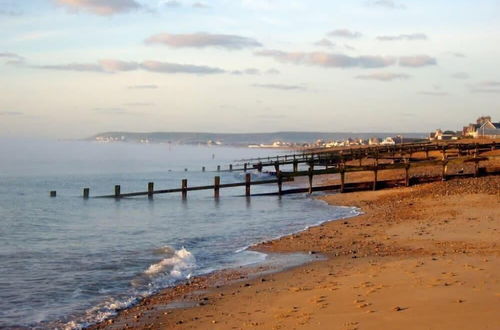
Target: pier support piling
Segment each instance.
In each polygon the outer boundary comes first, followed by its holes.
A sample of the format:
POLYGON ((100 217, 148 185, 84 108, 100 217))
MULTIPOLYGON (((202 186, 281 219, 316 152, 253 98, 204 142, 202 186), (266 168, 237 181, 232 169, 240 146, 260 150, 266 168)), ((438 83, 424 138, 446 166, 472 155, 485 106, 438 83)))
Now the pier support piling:
POLYGON ((408 161, 405 165, 405 186, 408 187, 410 186, 410 180, 409 173, 410 165, 408 161))
POLYGON ((248 198, 251 194, 251 174, 249 173, 248 172, 245 176, 245 194, 248 198))
POLYGON ((214 196, 215 198, 219 198, 220 194, 220 176, 215 176, 214 179, 214 196))
POLYGON ((114 192, 116 193, 114 194, 115 198, 120 198, 121 196, 120 197, 121 193, 121 186, 119 185, 115 185, 114 192))
POLYGON ((281 171, 278 170, 277 175, 278 191, 278 195, 281 196, 282 194, 282 176, 281 171))
POLYGON ((342 168, 340 174, 341 179, 341 183, 340 192, 343 193, 345 192, 345 170, 346 169, 342 168))
POLYGON ((88 199, 89 197, 89 193, 90 189, 88 188, 84 188, 83 191, 83 197, 84 199, 88 199))
POLYGON ((182 182, 182 198, 185 199, 187 198, 187 189, 188 181, 187 179, 183 179, 182 182))
POLYGON ((153 198, 154 190, 154 182, 149 182, 148 185, 148 198, 152 199, 153 198))

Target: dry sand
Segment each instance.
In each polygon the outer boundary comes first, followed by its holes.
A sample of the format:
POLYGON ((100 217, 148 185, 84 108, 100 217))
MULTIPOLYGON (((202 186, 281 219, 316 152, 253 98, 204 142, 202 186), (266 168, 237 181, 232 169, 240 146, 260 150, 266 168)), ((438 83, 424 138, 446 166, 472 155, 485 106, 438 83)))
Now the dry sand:
POLYGON ((99 325, 93 328, 211 329, 471 329, 500 329, 500 175, 480 178, 460 179, 411 187, 369 192, 328 195, 321 198, 334 205, 358 206, 365 214, 347 220, 333 221, 300 233, 262 244, 256 250, 271 252, 303 252, 326 256, 326 260, 314 262, 278 273, 262 276, 249 280, 248 274, 235 271, 228 271, 200 278, 147 299, 135 307, 123 312, 115 319, 99 325), (167 308, 168 303, 178 298, 192 305, 187 307, 171 309, 167 308))

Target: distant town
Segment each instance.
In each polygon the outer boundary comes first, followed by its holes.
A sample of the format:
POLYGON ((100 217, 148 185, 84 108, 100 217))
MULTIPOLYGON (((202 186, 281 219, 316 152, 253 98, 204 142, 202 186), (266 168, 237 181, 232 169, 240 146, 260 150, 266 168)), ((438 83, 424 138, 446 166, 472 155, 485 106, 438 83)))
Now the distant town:
POLYGON ((233 146, 253 148, 324 148, 369 145, 393 145, 411 142, 442 141, 470 138, 500 138, 500 122, 493 122, 491 116, 482 116, 473 123, 463 127, 462 131, 456 131, 437 129, 430 134, 420 133, 332 133, 310 132, 246 133, 238 134, 171 132, 135 133, 127 132, 111 132, 103 133, 93 136, 90 140, 103 143, 127 142, 144 144, 157 143, 203 145, 212 146, 233 146))

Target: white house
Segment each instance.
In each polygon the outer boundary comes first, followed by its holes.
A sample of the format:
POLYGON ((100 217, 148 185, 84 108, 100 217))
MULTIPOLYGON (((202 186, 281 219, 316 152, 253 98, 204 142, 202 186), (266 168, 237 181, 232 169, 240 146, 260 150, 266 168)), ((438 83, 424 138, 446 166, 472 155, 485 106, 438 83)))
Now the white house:
POLYGON ((384 145, 394 145, 396 144, 393 138, 391 137, 387 137, 379 144, 384 145))

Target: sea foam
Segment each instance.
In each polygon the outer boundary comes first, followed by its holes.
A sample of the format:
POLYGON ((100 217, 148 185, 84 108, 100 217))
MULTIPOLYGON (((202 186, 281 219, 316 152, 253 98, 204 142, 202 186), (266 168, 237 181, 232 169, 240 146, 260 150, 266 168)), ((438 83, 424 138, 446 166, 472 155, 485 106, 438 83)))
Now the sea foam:
MULTIPOLYGON (((160 262, 150 265, 149 268, 144 271, 144 275, 153 276, 160 274, 164 274, 168 273, 172 277, 176 279, 185 278, 190 277, 191 272, 196 266, 196 260, 192 253, 184 248, 174 251, 172 255, 167 258, 162 259, 160 262)), ((166 248, 165 251, 169 254, 173 251, 166 248)))

